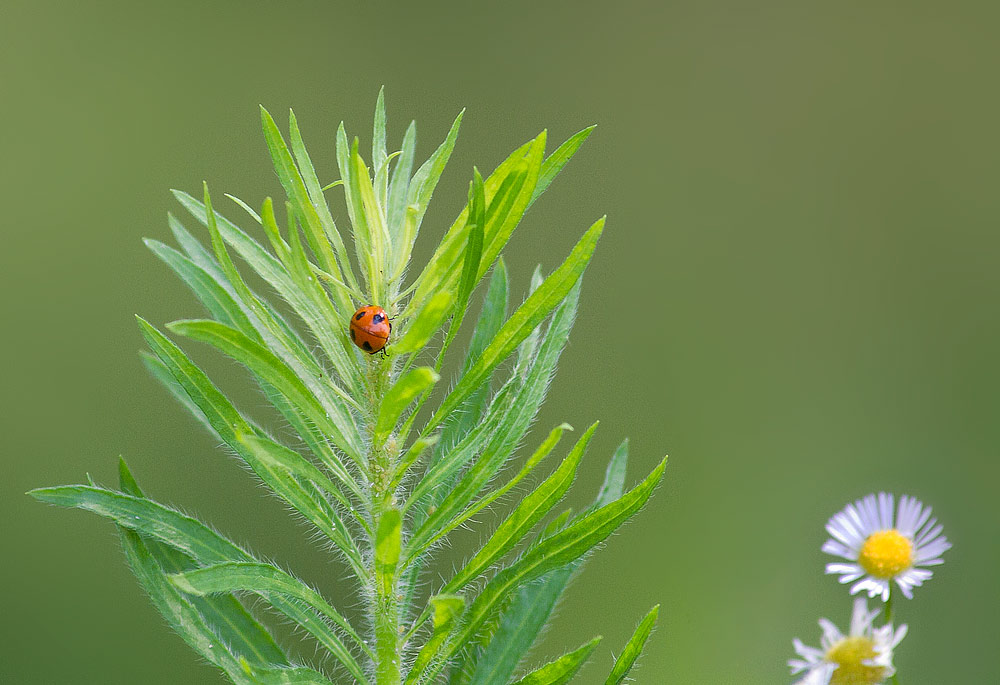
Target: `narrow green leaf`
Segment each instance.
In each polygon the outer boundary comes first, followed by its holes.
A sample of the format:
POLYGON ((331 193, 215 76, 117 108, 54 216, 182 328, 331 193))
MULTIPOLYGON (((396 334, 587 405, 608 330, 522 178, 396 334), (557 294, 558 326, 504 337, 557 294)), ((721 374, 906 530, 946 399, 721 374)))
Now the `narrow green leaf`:
MULTIPOLYGON (((579 571, 583 558, 562 567, 551 571, 535 582, 522 586, 494 629, 478 636, 478 640, 487 645, 481 654, 469 653, 462 670, 475 674, 468 682, 478 685, 502 685, 508 682, 518 663, 534 644, 552 615, 557 603, 573 575, 579 571)), ((627 460, 627 440, 615 452, 608 465, 605 478, 597 498, 588 511, 607 505, 621 497, 624 489, 624 479, 627 460)), ((568 510, 548 525, 534 546, 564 528, 572 512, 568 510)))
MULTIPOLYGON (((336 225, 324 195, 325 189, 321 187, 313 164, 304 144, 294 113, 290 111, 289 118, 290 139, 292 152, 301 171, 301 175, 309 198, 318 215, 323 230, 336 251, 336 258, 346 283, 356 291, 357 285, 342 237, 336 225)), ((338 303, 342 311, 350 312, 352 308, 350 300, 346 298, 339 298, 338 303)), ((340 279, 341 273, 334 271, 330 275, 340 279)), ((329 263, 329 257, 323 263, 329 263)), ((318 237, 321 243, 323 238, 318 237)))
POLYGON ((605 478, 592 508, 597 508, 605 505, 619 498, 624 490, 627 465, 629 444, 627 437, 620 444, 614 453, 606 469, 605 478))
POLYGON ((384 302, 384 286, 388 279, 388 264, 387 257, 390 238, 385 223, 383 209, 376 196, 368 170, 358 152, 358 142, 355 138, 351 148, 351 173, 349 190, 354 204, 355 218, 365 226, 370 246, 369 252, 359 256, 359 263, 368 265, 368 271, 366 275, 371 302, 379 304, 384 302))
POLYGON ((158 358, 146 351, 140 351, 141 361, 147 369, 170 393, 173 397, 179 401, 192 416, 214 436, 219 436, 199 408, 193 403, 180 384, 176 381, 167 368, 158 358))
POLYGON ((411 560, 433 544, 480 512, 512 489, 522 480, 548 455, 558 442, 564 430, 572 430, 572 427, 564 423, 552 430, 544 442, 528 460, 516 476, 503 485, 482 498, 449 523, 423 546, 420 550, 411 548, 407 558, 411 560))
POLYGON ((454 294, 444 291, 437 294, 429 300, 424 308, 409 322, 406 332, 400 340, 392 345, 392 353, 400 355, 414 352, 424 347, 443 324, 454 303, 454 294))
MULTIPOLYGON (((251 555, 196 520, 152 501, 114 492, 101 488, 77 485, 35 489, 27 493, 39 500, 61 506, 81 508, 111 519, 120 526, 137 531, 141 535, 155 539, 180 551, 195 559, 199 564, 208 565, 230 562, 257 562, 251 555)), ((272 596, 268 599, 274 607, 305 627, 333 653, 336 646, 327 636, 322 637, 322 626, 326 625, 307 609, 278 596, 272 596)), ((178 597, 179 593, 160 572, 161 583, 178 597)), ((167 607, 169 611, 178 611, 174 608, 167 607)))
POLYGON ((421 675, 434 658, 447 638, 456 626, 465 606, 464 598, 460 595, 446 594, 440 594, 430 598, 429 603, 432 608, 433 622, 433 633, 418 654, 410 671, 405 681, 406 685, 410 685, 419 681, 421 675))
POLYGON ((322 674, 310 668, 304 667, 294 667, 275 669, 256 669, 244 664, 244 670, 256 685, 332 685, 331 681, 322 674))
POLYGON ((400 417, 413 400, 436 383, 439 379, 439 375, 431 367, 420 367, 410 371, 394 383, 383 398, 378 417, 374 437, 376 444, 380 444, 384 442, 395 427, 400 417))
POLYGON ((579 279, 587 265, 603 229, 604 219, 600 219, 590 228, 573 249, 569 256, 511 316, 503 326, 472 368, 461 379, 429 422, 425 432, 436 426, 488 377, 492 370, 511 353, 570 291, 579 279))
POLYGON ((289 199, 293 201, 308 227, 307 235, 309 239, 310 246, 316 254, 323 268, 335 276, 339 276, 339 270, 330 244, 326 239, 322 221, 319 216, 306 188, 304 181, 290 151, 273 118, 265 108, 261 107, 261 118, 265 139, 271 154, 274 168, 289 199))
POLYGON ((498 256, 523 217, 530 203, 532 194, 537 182, 543 160, 547 132, 543 131, 533 142, 524 158, 521 170, 511 178, 511 184, 506 193, 499 192, 490 202, 487 211, 486 237, 480 271, 480 278, 498 256))
POLYGON ((571 486, 581 459, 598 424, 594 423, 580 438, 558 468, 531 493, 522 499, 518 505, 498 527, 479 551, 444 587, 443 592, 449 593, 458 591, 507 554, 562 498, 571 486))
MULTIPOLYGON (((251 452, 260 463, 272 468, 283 470, 298 479, 310 481, 339 502, 354 515, 355 519, 367 533, 371 533, 368 523, 354 508, 351 503, 328 477, 314 465, 297 452, 266 438, 250 436, 239 436, 239 441, 251 452)), ((334 541, 351 558, 360 559, 360 552, 356 543, 342 522, 338 513, 332 509, 327 511, 333 523, 333 529, 339 533, 334 541)), ((349 485, 354 483, 348 474, 340 476, 341 480, 347 479, 349 485)))
POLYGON ((558 307, 547 330, 540 350, 526 375, 522 376, 516 369, 508 381, 495 396, 485 417, 463 442, 432 467, 410 497, 407 506, 430 490, 449 480, 473 453, 479 456, 457 483, 449 486, 447 493, 435 509, 415 532, 410 544, 412 549, 419 549, 467 505, 496 474, 519 444, 542 402, 573 323, 580 290, 576 286, 558 307))
MULTIPOLYGON (((314 485, 301 483, 283 469, 279 469, 259 460, 256 454, 239 439, 246 435, 261 435, 260 431, 247 422, 199 368, 191 362, 179 348, 141 318, 137 317, 143 334, 154 353, 164 364, 222 439, 239 454, 261 479, 261 480, 336 543, 340 535, 335 513, 314 485)), ((366 574, 360 559, 348 555, 348 559, 359 578, 364 578, 366 574)))
POLYGON ((258 224, 262 224, 262 218, 254 209, 241 199, 228 193, 224 193, 225 196, 246 211, 249 216, 258 224))
POLYGON ((465 110, 463 109, 456 117, 445 139, 435 151, 414 174, 411 181, 407 198, 407 204, 417 206, 416 225, 419 227, 433 193, 454 148, 465 110))
MULTIPOLYGON (((541 329, 537 327, 518 345, 517 352, 517 359, 515 367, 521 373, 522 377, 527 373, 538 347, 538 343, 541 333, 541 329)), ((536 291, 541 286, 544 281, 544 277, 541 269, 541 265, 537 265, 532 275, 529 287, 529 296, 536 291)))
MULTIPOLYGON (((507 316, 509 294, 508 289, 508 277, 505 264, 502 257, 493 271, 480 315, 475 327, 472 338, 463 365, 462 374, 467 373, 478 359, 488 344, 493 340, 507 316)), ((436 452, 440 454, 450 451, 479 421, 489 396, 489 379, 486 379, 463 403, 458 411, 453 412, 444 422, 441 441, 436 452)))
POLYGON ((471 209, 469 217, 470 225, 460 281, 458 288, 455 310, 447 335, 438 355, 439 365, 462 323, 470 297, 479 279, 479 268, 482 254, 485 231, 485 201, 483 181, 478 169, 474 169, 474 179, 470 187, 469 201, 471 209))
MULTIPOLYGON (((200 598, 188 598, 188 602, 201 616, 205 622, 226 646, 236 655, 257 667, 270 667, 274 665, 288 665, 287 657, 268 632, 242 605, 232 594, 221 594, 212 597, 200 598)), ((133 548, 126 551, 130 559, 141 559, 147 552, 164 573, 175 573, 195 568, 194 560, 181 552, 152 538, 140 538, 138 534, 119 525, 123 545, 133 548)), ((124 460, 119 458, 120 486, 124 493, 142 499, 143 493, 124 460)), ((150 567, 143 572, 153 573, 154 569, 150 567)), ((160 583, 156 583, 157 587, 163 588, 160 583)))
MULTIPOLYGON (((480 276, 489 268, 526 209, 544 154, 545 137, 544 133, 517 149, 490 174, 483 184, 486 203, 486 223, 484 237, 484 253, 480 263, 480 276), (501 234, 507 235, 501 240, 495 238, 501 234)), ((407 310, 418 308, 434 293, 455 288, 459 279, 464 246, 467 242, 468 218, 471 207, 468 203, 441 241, 432 258, 414 283, 415 291, 407 310)))
POLYGON ((400 262, 404 255, 409 253, 407 246, 412 243, 412 238, 402 241, 403 231, 403 218, 406 207, 406 202, 414 160, 416 141, 416 127, 415 122, 411 122, 403 137, 401 153, 395 163, 389 184, 387 206, 387 220, 389 233, 397 253, 394 274, 398 278, 405 264, 400 262))
POLYGON ((156 608, 175 632, 179 634, 192 649, 208 662, 223 670, 238 685, 250 685, 254 682, 245 675, 240 661, 217 636, 198 611, 174 588, 168 583, 160 567, 138 534, 125 528, 118 528, 127 562, 156 608))
POLYGON ((268 197, 264 201, 262 207, 262 225, 273 249, 282 263, 293 278, 298 275, 294 272, 291 257, 291 251, 289 245, 281 235, 277 223, 274 211, 272 198, 268 197))
MULTIPOLYGON (((267 599, 272 593, 281 594, 301 602, 317 613, 340 627, 354 642, 356 647, 371 656, 371 652, 348 621, 338 612, 316 591, 300 580, 269 564, 238 562, 229 562, 169 575, 170 582, 181 591, 191 595, 202 596, 219 593, 252 592, 267 599)), ((337 658, 346 663, 355 660, 343 644, 337 658)))
POLYGON ((573 135, 555 150, 544 162, 536 185, 533 192, 529 206, 545 191, 557 175, 565 166, 594 130, 597 125, 592 125, 573 135))
POLYGON ((596 637, 585 645, 534 671, 517 681, 514 685, 562 685, 570 681, 586 661, 601 640, 601 637, 596 637))
POLYGON ((661 478, 666 464, 665 458, 643 482, 621 498, 583 517, 526 552, 522 558, 496 575, 486 586, 464 615, 462 627, 456 632, 443 656, 445 661, 455 655, 477 632, 480 627, 510 593, 518 587, 578 558, 605 539, 644 505, 661 478))
POLYGON ((400 460, 399 464, 387 491, 394 491, 402 481, 410 468, 424 452, 428 448, 436 444, 440 437, 435 435, 416 439, 400 460))
MULTIPOLYGON (((284 298, 307 326, 334 367, 341 381, 348 390, 355 394, 360 392, 359 378, 360 370, 345 332, 330 327, 331 314, 300 289, 281 263, 238 227, 219 215, 214 215, 218 232, 264 280, 284 298)), ((202 223, 208 224, 205 214, 205 205, 183 192, 174 190, 175 197, 202 223)))
POLYGON ((182 320, 169 323, 166 327, 175 333, 212 345, 245 366, 257 376, 275 388, 307 417, 331 437, 333 442, 359 465, 364 464, 355 423, 345 407, 330 401, 325 393, 314 393, 284 363, 268 350, 233 328, 214 321, 200 320, 182 320))
POLYGON ((651 610, 641 621, 616 661, 612 671, 605 685, 621 685, 639 657, 656 621, 660 605, 656 605, 651 610))
POLYGON ((386 133, 386 113, 384 99, 384 86, 379 91, 375 110, 373 130, 372 149, 372 164, 377 173, 386 162, 387 158, 386 133))
POLYGON ((148 499, 124 494, 93 486, 71 485, 40 488, 29 491, 29 495, 40 501, 60 506, 80 508, 110 519, 120 526, 134 530, 146 537, 155 539, 183 552, 201 563, 219 563, 231 560, 252 560, 249 554, 196 520, 148 499))
MULTIPOLYGON (((225 280, 224 274, 212 255, 205 248, 198 239, 194 237, 172 213, 168 212, 168 225, 174 237, 186 255, 195 263, 213 276, 216 280, 221 282, 225 280)), ((171 191, 175 193, 179 191, 171 191)))
POLYGON ((253 325, 232 296, 207 272, 191 260, 172 248, 156 240, 147 239, 143 241, 151 251, 181 277, 214 319, 249 334, 255 331, 253 325))
POLYGON ((462 273, 458 293, 459 307, 464 308, 477 282, 484 245, 486 220, 486 205, 484 183, 478 169, 474 168, 474 177, 470 190, 469 238, 466 247, 462 273))

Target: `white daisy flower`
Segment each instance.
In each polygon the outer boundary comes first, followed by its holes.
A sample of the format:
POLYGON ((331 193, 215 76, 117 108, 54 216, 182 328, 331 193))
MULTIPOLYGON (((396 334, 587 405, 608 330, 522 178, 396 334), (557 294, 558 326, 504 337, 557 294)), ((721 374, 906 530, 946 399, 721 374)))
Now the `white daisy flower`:
POLYGON ((824 543, 821 551, 847 559, 849 563, 831 563, 826 565, 826 573, 840 575, 839 581, 845 584, 857 581, 851 588, 852 595, 866 589, 870 597, 881 596, 883 602, 889 601, 890 581, 894 580, 906 598, 912 598, 912 588, 919 586, 932 576, 932 572, 924 567, 943 563, 941 555, 952 546, 941 533, 942 528, 931 516, 931 509, 912 497, 902 496, 894 516, 893 495, 880 492, 877 497, 873 494, 848 505, 829 520, 825 528, 832 537, 824 543))
POLYGON ((823 632, 820 649, 807 646, 797 639, 793 641, 794 649, 800 658, 787 661, 793 675, 807 671, 794 685, 875 685, 884 682, 896 672, 892 663, 892 652, 906 634, 908 628, 904 625, 894 630, 891 623, 875 629, 873 622, 880 610, 868 611, 866 598, 857 598, 854 603, 849 634, 845 636, 833 623, 826 619, 820 619, 819 624, 823 632))

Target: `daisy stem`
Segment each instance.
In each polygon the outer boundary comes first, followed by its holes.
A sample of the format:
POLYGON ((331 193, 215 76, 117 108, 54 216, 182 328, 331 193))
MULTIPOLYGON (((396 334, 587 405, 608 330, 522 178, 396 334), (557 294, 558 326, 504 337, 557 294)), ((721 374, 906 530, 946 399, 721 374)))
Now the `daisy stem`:
MULTIPOLYGON (((890 584, 889 595, 884 606, 883 619, 885 624, 891 624, 893 616, 893 600, 894 594, 890 584)), ((893 674, 890 678, 890 682, 894 685, 898 685, 897 674, 893 674)))

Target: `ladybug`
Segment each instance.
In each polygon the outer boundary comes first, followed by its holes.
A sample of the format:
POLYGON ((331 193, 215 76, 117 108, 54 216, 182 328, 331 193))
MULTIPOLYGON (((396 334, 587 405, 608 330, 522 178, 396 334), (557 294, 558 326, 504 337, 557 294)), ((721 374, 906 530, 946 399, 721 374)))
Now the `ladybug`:
POLYGON ((358 309, 352 317, 349 326, 349 333, 353 343, 370 355, 384 350, 391 332, 391 324, 384 309, 373 305, 368 305, 358 309))

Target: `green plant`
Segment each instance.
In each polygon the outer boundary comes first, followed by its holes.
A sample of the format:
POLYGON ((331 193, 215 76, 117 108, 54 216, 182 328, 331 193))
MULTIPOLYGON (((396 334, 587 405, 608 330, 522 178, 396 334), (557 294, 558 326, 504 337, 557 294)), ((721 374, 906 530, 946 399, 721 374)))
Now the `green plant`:
MULTIPOLYGON (((522 217, 591 133, 588 127, 545 156, 546 132, 515 150, 486 180, 474 169, 467 205, 446 233, 429 263, 406 285, 410 254, 428 203, 456 141, 461 113, 438 149, 414 173, 415 125, 410 123, 398 153, 387 154, 382 93, 376 107, 371 173, 341 124, 335 139, 340 180, 323 187, 306 152, 294 114, 290 115, 290 148, 269 113, 262 109, 264 135, 286 196, 283 231, 269 197, 259 213, 232 197, 264 231, 272 252, 214 210, 206 185, 202 202, 181 191, 175 197, 210 233, 210 252, 172 215, 168 223, 182 250, 148 239, 147 246, 189 285, 212 318, 169 323, 170 333, 209 344, 243 365, 295 434, 280 437, 240 412, 175 343, 140 317, 139 324, 152 353, 142 356, 151 373, 273 491, 331 542, 365 600, 367 626, 355 627, 309 585, 236 545, 204 524, 147 498, 122 460, 119 491, 87 484, 44 488, 29 493, 41 501, 95 512, 116 522, 128 562, 159 611, 192 648, 236 683, 326 683, 345 674, 360 683, 508 683, 550 617, 555 603, 586 555, 643 506, 662 476, 664 461, 633 490, 624 490, 627 442, 611 458, 604 485, 591 507, 575 515, 565 510, 534 533, 569 490, 596 424, 584 432, 559 465, 520 501, 458 572, 419 607, 417 591, 430 554, 453 531, 532 475, 570 427, 558 425, 506 483, 495 482, 521 443, 542 401, 575 317, 580 279, 603 229, 603 219, 591 226, 557 270, 544 278, 536 270, 527 299, 508 316, 508 276, 500 252, 522 217), (240 600, 252 594, 314 638, 331 655, 328 674, 297 664, 240 600), (489 274, 489 284, 460 372, 434 411, 421 411, 438 383, 444 357, 463 323, 476 287, 489 274), (345 331, 356 306, 373 303, 385 307, 395 324, 387 357, 368 355, 353 347, 345 331), (295 324, 247 284, 232 260, 233 250, 297 315, 295 324), (355 250, 353 263, 324 195, 338 184, 345 196, 355 250)), ((599 638, 516 680, 524 684, 564 683, 571 679, 596 646, 599 638)), ((618 659, 607 683, 621 683, 641 651, 657 614, 653 608, 618 659)))

